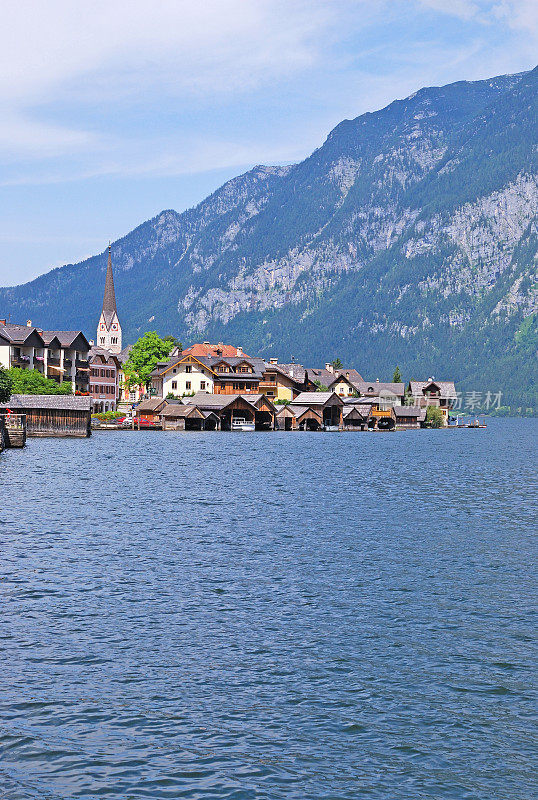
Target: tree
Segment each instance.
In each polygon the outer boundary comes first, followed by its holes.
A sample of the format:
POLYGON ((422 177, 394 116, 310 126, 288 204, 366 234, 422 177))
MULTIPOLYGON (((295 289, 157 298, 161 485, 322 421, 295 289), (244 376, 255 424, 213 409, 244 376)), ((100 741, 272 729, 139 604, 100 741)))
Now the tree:
POLYGON ((444 427, 445 422, 443 414, 441 410, 438 406, 428 406, 426 413, 426 421, 430 428, 439 428, 444 427))
POLYGON ((331 363, 332 367, 335 369, 343 369, 343 364, 340 358, 335 358, 331 363))
POLYGON ((170 348, 169 352, 171 352, 174 348, 178 348, 179 350, 183 349, 181 341, 172 335, 170 334, 163 337, 163 342, 170 343, 170 348))
POLYGON ((327 392, 329 391, 328 387, 320 382, 319 380, 315 380, 314 383, 317 386, 316 391, 323 392, 327 392))
POLYGON ((0 367, 0 402, 4 403, 8 401, 12 393, 12 379, 10 375, 7 371, 0 367))
POLYGON ((158 362, 168 356, 173 346, 172 342, 170 341, 171 337, 166 341, 159 336, 156 332, 147 332, 137 340, 130 353, 129 357, 124 366, 124 370, 127 386, 142 384, 147 387, 150 379, 150 375, 158 362))
POLYGON ((400 383, 402 382, 402 378, 400 370, 398 365, 397 365, 394 370, 392 382, 396 383, 400 383))
POLYGON ((55 380, 49 379, 43 374, 37 370, 33 369, 22 369, 14 367, 7 371, 12 383, 11 394, 36 395, 36 394, 57 395, 68 395, 72 394, 72 383, 68 381, 59 384, 55 380))

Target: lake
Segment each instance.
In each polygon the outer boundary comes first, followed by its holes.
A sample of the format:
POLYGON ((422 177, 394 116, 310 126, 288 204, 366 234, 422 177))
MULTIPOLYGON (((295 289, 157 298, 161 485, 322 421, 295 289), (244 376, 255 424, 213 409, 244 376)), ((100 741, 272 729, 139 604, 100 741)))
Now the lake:
POLYGON ((535 776, 536 559, 538 419, 492 419, 486 430, 412 431, 397 433, 263 433, 97 432, 88 440, 29 439, 27 449, 0 454, 0 533, 1 557, 0 799, 9 800, 209 798, 311 800, 430 800, 526 800, 537 795, 535 776))

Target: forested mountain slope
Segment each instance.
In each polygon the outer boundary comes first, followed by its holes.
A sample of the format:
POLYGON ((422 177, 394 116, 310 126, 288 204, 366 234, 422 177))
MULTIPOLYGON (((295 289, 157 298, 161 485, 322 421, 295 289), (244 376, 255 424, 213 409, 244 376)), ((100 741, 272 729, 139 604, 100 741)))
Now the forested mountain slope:
MULTIPOLYGON (((538 299, 537 254, 538 183, 537 172, 538 68, 528 73, 422 90, 381 110, 340 123, 308 159, 290 167, 258 167, 224 185, 198 206, 181 214, 166 210, 112 245, 119 310, 128 340, 149 329, 173 333, 187 342, 193 338, 228 339, 253 352, 315 363, 337 356, 370 377, 388 378, 397 362, 406 377, 454 377, 466 389, 503 391, 509 404, 537 405, 538 299)), ((100 310, 106 260, 104 253, 82 263, 55 270, 22 287, 0 289, 0 313, 48 327, 83 327, 92 335, 100 310)))

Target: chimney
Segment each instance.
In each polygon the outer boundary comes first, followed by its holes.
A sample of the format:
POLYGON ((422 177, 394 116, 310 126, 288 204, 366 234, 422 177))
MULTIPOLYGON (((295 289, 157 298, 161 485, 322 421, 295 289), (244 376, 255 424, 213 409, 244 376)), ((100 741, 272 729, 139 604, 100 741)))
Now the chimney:
POLYGON ((95 342, 94 341, 93 339, 90 339, 89 342, 90 347, 94 347, 95 342))
POLYGON ((380 382, 378 377, 377 379, 376 377, 376 383, 379 383, 380 382))
POLYGON ((274 357, 271 357, 269 361, 269 363, 273 365, 277 365, 278 363, 278 358, 274 357))
POLYGON ((243 348, 240 346, 236 347, 238 356, 242 356, 243 354, 243 348))
POLYGON ((203 345, 210 345, 210 342, 209 341, 205 341, 204 340, 203 345))
POLYGON ((334 369, 331 363, 326 363, 325 365, 325 369, 330 372, 333 373, 334 373, 334 369))
POLYGON ((32 322, 31 320, 27 320, 26 324, 28 328, 29 327, 32 327, 32 322))

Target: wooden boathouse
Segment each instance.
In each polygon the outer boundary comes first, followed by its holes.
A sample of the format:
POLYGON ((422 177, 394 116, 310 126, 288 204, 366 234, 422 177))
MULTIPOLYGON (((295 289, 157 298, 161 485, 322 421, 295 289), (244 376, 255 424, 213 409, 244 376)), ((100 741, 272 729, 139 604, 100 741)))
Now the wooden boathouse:
POLYGON ((8 403, 0 404, 0 415, 25 415, 27 435, 31 437, 87 437, 91 435, 91 398, 87 396, 59 395, 12 395, 8 403))

